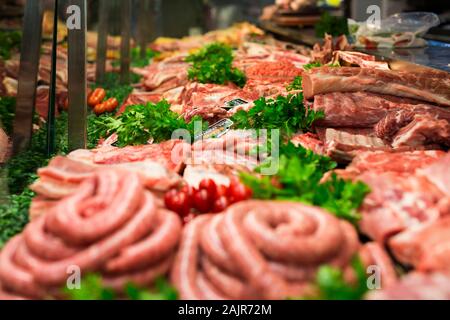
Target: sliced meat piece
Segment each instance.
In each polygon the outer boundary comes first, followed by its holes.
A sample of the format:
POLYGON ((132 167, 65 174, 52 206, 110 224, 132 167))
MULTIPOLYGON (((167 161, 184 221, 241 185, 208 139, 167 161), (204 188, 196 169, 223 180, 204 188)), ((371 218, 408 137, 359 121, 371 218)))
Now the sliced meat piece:
POLYGON ((381 173, 368 171, 357 178, 366 183, 372 191, 365 199, 361 210, 362 214, 362 218, 359 224, 362 233, 383 244, 390 237, 407 229, 422 225, 438 220, 442 214, 439 205, 443 195, 438 188, 425 178, 415 176, 407 173, 403 174, 392 172, 381 173))
POLYGON ((407 72, 347 67, 336 68, 330 67, 322 67, 318 68, 314 68, 303 74, 303 88, 305 99, 312 99, 316 94, 335 92, 348 92, 365 91, 411 98, 430 102, 445 106, 450 106, 450 77, 447 73, 435 71, 419 72, 407 72))
POLYGON ((373 300, 450 300, 450 275, 443 273, 432 273, 430 274, 414 272, 403 277, 400 281, 385 289, 380 291, 374 291, 370 292, 367 298, 373 300))
POLYGON ((333 58, 331 62, 333 64, 337 64, 341 66, 357 66, 363 68, 376 69, 385 70, 389 70, 389 64, 384 61, 376 61, 375 56, 366 54, 360 52, 352 51, 345 51, 337 50, 333 52, 333 58))
POLYGON ((370 242, 362 246, 359 252, 361 258, 364 265, 368 268, 376 268, 370 272, 379 271, 381 274, 381 282, 380 284, 382 288, 386 288, 394 284, 397 280, 397 275, 395 270, 394 265, 391 259, 386 251, 383 246, 375 242, 370 242))
POLYGON ((143 83, 146 88, 156 93, 163 93, 170 89, 171 89, 188 84, 188 72, 189 64, 184 61, 186 54, 180 54, 167 59, 161 62, 153 63, 146 67, 143 83))
POLYGON ((129 95, 125 101, 120 107, 117 113, 118 114, 120 114, 124 112, 128 106, 132 105, 147 104, 148 102, 155 103, 159 102, 162 98, 162 94, 158 93, 148 92, 134 92, 129 95))
POLYGON ((191 83, 186 88, 182 101, 184 107, 182 113, 184 118, 188 121, 197 115, 210 122, 211 123, 227 116, 226 102, 236 99, 241 99, 248 102, 252 102, 258 98, 259 96, 254 92, 247 91, 237 87, 233 84, 223 85, 209 84, 191 83))
MULTIPOLYGON (((10 141, 8 136, 2 128, 0 127, 0 164, 2 164, 6 162, 11 152, 11 146, 10 141)), ((1 126, 1 122, 0 125, 1 126)))
POLYGON ((190 155, 191 146, 181 140, 169 140, 158 144, 153 144, 137 146, 128 146, 123 148, 119 148, 106 145, 102 147, 88 151, 74 151, 68 155, 69 158, 93 164, 104 165, 120 164, 124 163, 137 162, 147 160, 151 160, 161 164, 169 170, 173 172, 181 172, 185 159, 190 155))
POLYGON ((450 217, 448 216, 434 222, 428 225, 406 231, 390 239, 389 246, 397 259, 404 264, 412 266, 421 271, 443 271, 450 272, 450 217))
POLYGON ((291 138, 291 142, 296 146, 300 145, 306 149, 313 151, 314 153, 321 154, 321 155, 325 154, 325 150, 324 143, 320 140, 318 135, 311 133, 304 133, 306 134, 300 133, 302 134, 298 134, 291 138))
MULTIPOLYGON (((437 187, 446 195, 450 197, 450 155, 448 152, 447 154, 432 164, 421 169, 417 171, 417 174, 424 177, 431 182, 437 187)), ((445 153, 441 152, 439 154, 443 155, 445 153)))
POLYGON ((392 143, 392 148, 407 147, 417 148, 429 145, 432 146, 437 146, 450 147, 450 122, 444 119, 439 120, 429 114, 419 115, 414 116, 413 120, 408 124, 399 130, 393 138, 392 143))
POLYGON ((325 143, 326 154, 339 162, 350 162, 359 151, 365 151, 388 150, 389 146, 385 144, 385 142, 377 137, 369 130, 337 130, 330 128, 325 130, 325 134, 323 140, 325 143))
POLYGON ((360 174, 368 171, 380 173, 387 172, 407 173, 412 174, 418 169, 426 167, 434 163, 445 155, 446 152, 434 150, 429 150, 425 151, 399 152, 372 151, 359 152, 352 162, 345 170, 354 171, 360 174))
POLYGON ((430 113, 440 118, 450 119, 450 112, 446 109, 424 104, 420 101, 412 99, 360 91, 358 92, 335 92, 324 94, 319 94, 314 96, 313 111, 323 111, 325 114, 325 118, 317 121, 316 124, 320 126, 335 127, 357 127, 365 128, 370 127, 378 123, 387 117, 390 122, 398 116, 390 112, 397 111, 414 113, 419 111, 430 113))

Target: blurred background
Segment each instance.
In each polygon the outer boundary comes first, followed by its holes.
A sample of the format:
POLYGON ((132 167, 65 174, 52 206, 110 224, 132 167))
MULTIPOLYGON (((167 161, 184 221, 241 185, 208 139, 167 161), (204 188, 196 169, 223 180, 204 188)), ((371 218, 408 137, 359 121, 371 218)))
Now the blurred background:
MULTIPOLYGON (((367 19, 366 8, 371 5, 378 5, 381 10, 381 16, 384 18, 396 12, 421 11, 430 11, 438 14, 443 24, 439 27, 450 32, 450 1, 446 0, 296 0, 292 1, 286 0, 133 0, 133 7, 138 8, 140 2, 145 1, 153 14, 148 15, 148 23, 151 27, 148 36, 150 41, 160 36, 171 37, 180 37, 188 35, 198 34, 215 29, 226 28, 237 22, 247 21, 251 23, 257 23, 265 7, 284 2, 305 3, 322 8, 336 8, 338 14, 360 21, 367 19)), ((8 19, 12 25, 22 14, 24 0, 0 0, 0 18, 4 26, 8 19)), ((88 0, 88 25, 91 30, 95 29, 98 21, 99 0, 88 0)), ((121 0, 110 0, 115 8, 111 14, 111 34, 119 34, 121 13, 119 4, 121 0)), ((42 0, 50 10, 53 5, 53 0, 42 0)), ((65 0, 60 0, 60 9, 64 7, 65 0)), ((134 10, 134 15, 137 15, 139 10, 134 10)), ((135 25, 133 29, 137 33, 135 25)))

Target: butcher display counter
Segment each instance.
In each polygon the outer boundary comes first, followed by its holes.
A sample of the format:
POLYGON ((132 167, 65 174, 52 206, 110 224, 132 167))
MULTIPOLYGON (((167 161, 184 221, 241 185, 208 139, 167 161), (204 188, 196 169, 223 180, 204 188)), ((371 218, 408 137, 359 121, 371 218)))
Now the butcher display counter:
MULTIPOLYGON (((111 1, 102 0, 97 32, 87 32, 87 0, 66 0, 63 26, 70 22, 65 40, 58 41, 58 15, 53 14, 52 41, 39 41, 43 13, 36 0, 26 1, 21 49, 15 48, 2 65, 1 121, 6 124, 0 135, 1 148, 10 148, 1 164, 0 231, 0 299, 273 300, 295 300, 424 299, 450 299, 450 100, 450 74, 439 69, 402 67, 397 60, 384 61, 370 54, 352 51, 345 36, 327 38, 312 48, 275 39, 250 23, 240 23, 229 28, 177 39, 160 38, 148 44, 144 39, 133 39, 131 14, 137 10, 129 0, 120 1, 122 17, 120 38, 109 38, 106 15, 111 1)), ((137 25, 142 28, 146 15, 140 14, 137 25)))

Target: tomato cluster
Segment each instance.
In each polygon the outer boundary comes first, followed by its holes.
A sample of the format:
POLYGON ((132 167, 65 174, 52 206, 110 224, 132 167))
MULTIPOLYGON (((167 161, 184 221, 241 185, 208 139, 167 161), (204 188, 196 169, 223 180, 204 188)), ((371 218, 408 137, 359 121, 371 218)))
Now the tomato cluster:
POLYGON ((96 88, 90 95, 88 99, 88 105, 93 108, 95 114, 99 115, 106 112, 111 112, 115 110, 119 104, 117 99, 112 97, 113 98, 110 98, 105 101, 102 101, 105 99, 106 95, 106 91, 102 88, 96 88))
POLYGON ((253 191, 240 182, 238 178, 232 178, 229 186, 218 185, 211 179, 205 179, 201 181, 197 189, 187 185, 184 186, 180 189, 171 189, 166 193, 164 198, 165 204, 168 209, 178 213, 186 222, 191 219, 197 213, 217 213, 225 210, 231 204, 251 198, 253 191))

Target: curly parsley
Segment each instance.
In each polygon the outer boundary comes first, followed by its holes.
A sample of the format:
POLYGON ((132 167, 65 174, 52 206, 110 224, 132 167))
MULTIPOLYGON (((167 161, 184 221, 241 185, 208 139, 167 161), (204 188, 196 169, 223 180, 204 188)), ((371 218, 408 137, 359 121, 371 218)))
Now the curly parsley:
POLYGON ((241 173, 240 177, 243 183, 253 190, 253 197, 259 199, 272 199, 297 201, 321 207, 332 213, 336 216, 354 223, 361 219, 357 211, 370 190, 364 183, 344 180, 333 174, 329 179, 322 181, 325 173, 335 168, 337 164, 329 158, 314 153, 300 146, 295 146, 290 142, 280 146, 278 157, 273 155, 255 169, 253 174, 241 173), (274 160, 278 167, 278 172, 273 176, 261 175, 264 168, 273 168, 274 160))
POLYGON ((234 123, 234 127, 237 129, 280 129, 282 134, 289 137, 301 130, 306 131, 310 130, 315 121, 324 117, 323 112, 317 112, 307 109, 303 103, 303 94, 300 93, 295 95, 279 96, 275 99, 269 99, 262 97, 254 102, 254 107, 247 111, 243 110, 238 111, 231 119, 234 123))
POLYGON ((241 87, 245 86, 246 80, 245 74, 240 70, 232 66, 233 60, 233 55, 232 48, 226 45, 219 43, 214 43, 204 47, 197 53, 189 55, 186 59, 186 61, 192 63, 191 67, 188 71, 188 76, 190 80, 195 80, 201 83, 225 84, 231 82, 241 87))

